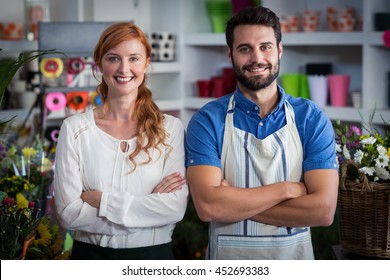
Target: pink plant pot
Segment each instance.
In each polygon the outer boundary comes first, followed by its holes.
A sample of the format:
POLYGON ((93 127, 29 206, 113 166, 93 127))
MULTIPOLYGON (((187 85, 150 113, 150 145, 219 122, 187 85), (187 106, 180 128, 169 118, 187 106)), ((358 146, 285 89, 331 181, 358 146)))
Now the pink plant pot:
POLYGON ((347 106, 349 90, 350 82, 350 77, 349 75, 345 75, 331 74, 333 75, 328 75, 328 82, 330 97, 330 102, 331 106, 342 107, 343 107, 347 106))

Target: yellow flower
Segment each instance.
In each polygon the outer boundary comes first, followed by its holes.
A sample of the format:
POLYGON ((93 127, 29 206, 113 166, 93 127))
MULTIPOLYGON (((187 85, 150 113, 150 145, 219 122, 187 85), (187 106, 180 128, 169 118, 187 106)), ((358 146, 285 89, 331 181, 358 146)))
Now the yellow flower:
POLYGON ((29 201, 20 193, 19 192, 16 196, 16 200, 18 209, 23 208, 27 208, 29 204, 29 201))
POLYGON ((57 239, 51 247, 51 250, 55 252, 62 251, 63 247, 62 243, 64 242, 60 239, 57 239))
POLYGON ((43 164, 41 172, 51 171, 50 170, 52 169, 53 165, 52 161, 50 159, 45 157, 43 163, 43 164))
POLYGON ((42 222, 38 225, 37 230, 37 236, 39 236, 39 239, 34 239, 33 241, 33 245, 36 246, 40 246, 38 245, 45 246, 49 246, 52 241, 52 236, 49 227, 49 225, 43 222, 42 222))
POLYGON ((25 159, 32 158, 36 156, 37 152, 34 148, 28 147, 24 148, 22 150, 23 155, 25 159))

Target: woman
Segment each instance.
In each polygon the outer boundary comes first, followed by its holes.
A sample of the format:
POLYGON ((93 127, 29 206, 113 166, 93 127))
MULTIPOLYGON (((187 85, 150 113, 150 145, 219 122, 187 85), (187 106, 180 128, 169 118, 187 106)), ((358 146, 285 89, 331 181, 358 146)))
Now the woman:
POLYGON ((57 146, 55 174, 55 200, 57 213, 62 226, 73 231, 74 243, 72 251, 72 259, 174 259, 171 247, 171 237, 176 223, 184 217, 188 199, 188 188, 184 176, 184 129, 179 119, 162 113, 153 101, 151 92, 146 86, 146 72, 150 62, 151 47, 144 33, 132 23, 123 22, 111 25, 102 33, 94 51, 94 60, 103 78, 97 89, 103 99, 103 106, 70 117, 64 120, 61 128, 57 146))

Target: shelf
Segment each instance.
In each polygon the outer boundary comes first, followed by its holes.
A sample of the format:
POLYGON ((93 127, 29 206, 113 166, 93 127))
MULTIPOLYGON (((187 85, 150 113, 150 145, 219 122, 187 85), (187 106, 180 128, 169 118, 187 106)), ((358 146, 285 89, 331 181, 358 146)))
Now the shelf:
POLYGON ((371 33, 369 36, 368 42, 373 46, 384 46, 383 37, 382 39, 383 33, 384 32, 373 32, 375 33, 371 33))
POLYGON ((163 111, 174 111, 179 110, 181 109, 181 105, 179 100, 158 100, 157 98, 156 102, 157 106, 163 111))
POLYGON ((326 114, 333 120, 338 120, 350 122, 353 122, 357 120, 361 120, 361 118, 359 112, 363 115, 364 115, 362 109, 358 109, 353 107, 340 107, 326 106, 323 108, 326 114))
MULTIPOLYGON (((15 118, 14 119, 12 122, 13 125, 17 124, 17 125, 23 122, 27 116, 29 109, 11 109, 7 110, 0 110, 0 121, 10 120, 11 118, 15 118)), ((36 111, 33 112, 36 113, 36 111)))
MULTIPOLYGON (((332 120, 338 120, 350 122, 368 122, 370 116, 373 112, 372 110, 362 109, 358 109, 351 107, 335 107, 327 106, 323 109, 327 115, 331 117, 332 120)), ((390 120, 390 111, 387 109, 378 109, 375 113, 372 123, 377 125, 381 125, 384 123, 383 120, 390 120)))
MULTIPOLYGON (((381 125, 384 124, 384 119, 388 124, 390 120, 390 110, 388 109, 377 109, 373 119, 373 124, 377 124, 381 125)), ((374 112, 371 111, 366 113, 366 116, 368 116, 374 112)))
POLYGON ((38 49, 38 46, 37 41, 19 40, 0 40, 0 48, 3 49, 3 53, 4 51, 11 52, 19 52, 38 49))
MULTIPOLYGON (((353 107, 339 107, 327 106, 323 108, 323 109, 326 114, 333 120, 340 120, 350 122, 361 121, 362 117, 368 119, 368 117, 372 112, 367 110, 361 109, 357 109, 353 107)), ((199 109, 206 104, 211 101, 215 100, 215 98, 186 97, 184 101, 184 105, 185 109, 191 109, 195 110, 199 109)), ((390 111, 386 109, 380 109, 382 110, 377 110, 373 121, 374 124, 383 124, 382 118, 385 120, 390 120, 390 111)))
POLYGON ((319 31, 319 32, 304 33, 304 32, 289 33, 285 33, 282 38, 283 44, 289 46, 304 46, 311 45, 332 46, 361 45, 363 44, 363 32, 323 32, 319 31))
POLYGON ((207 103, 211 101, 215 100, 215 98, 208 98, 192 97, 188 97, 184 99, 184 108, 187 109, 199 109, 207 103))
POLYGON ((180 63, 176 62, 151 62, 151 68, 148 72, 151 74, 156 74, 175 73, 180 72, 181 68, 181 67, 180 63))
POLYGON ((17 117, 17 118, 25 116, 23 117, 25 117, 27 113, 27 110, 25 109, 10 109, 8 110, 0 110, 0 120, 4 121, 5 120, 9 119, 13 117, 17 117))
POLYGON ((184 43, 185 45, 194 46, 226 46, 225 35, 222 33, 196 33, 192 34, 184 35, 184 43))
MULTIPOLYGON (((319 45, 329 46, 362 45, 363 43, 363 32, 322 32, 318 32, 304 33, 306 32, 287 33, 283 34, 282 39, 284 46, 296 46, 319 45)), ((184 37, 184 43, 189 46, 226 46, 225 35, 221 33, 200 33, 196 34, 189 34, 184 37)))

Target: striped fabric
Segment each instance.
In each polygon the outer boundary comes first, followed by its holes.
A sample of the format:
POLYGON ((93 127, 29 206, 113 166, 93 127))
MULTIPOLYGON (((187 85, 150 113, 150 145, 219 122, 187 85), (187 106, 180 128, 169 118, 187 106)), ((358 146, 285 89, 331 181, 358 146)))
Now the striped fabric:
MULTIPOLYGON (((230 99, 228 112, 226 118, 224 139, 222 153, 222 165, 223 177, 236 186, 243 188, 257 187, 283 181, 300 181, 302 176, 302 146, 295 123, 294 111, 289 103, 285 101, 286 119, 286 126, 264 139, 257 139, 254 135, 234 127, 233 123, 234 109, 234 94, 230 99)), ((290 228, 268 225, 248 220, 238 222, 232 223, 224 223, 210 222, 209 259, 314 259, 309 228, 290 228)))

